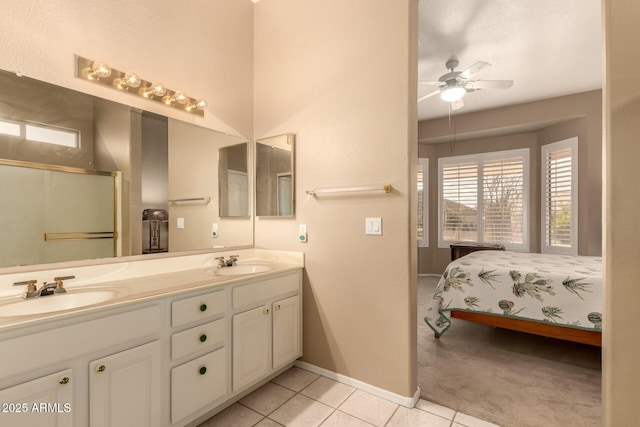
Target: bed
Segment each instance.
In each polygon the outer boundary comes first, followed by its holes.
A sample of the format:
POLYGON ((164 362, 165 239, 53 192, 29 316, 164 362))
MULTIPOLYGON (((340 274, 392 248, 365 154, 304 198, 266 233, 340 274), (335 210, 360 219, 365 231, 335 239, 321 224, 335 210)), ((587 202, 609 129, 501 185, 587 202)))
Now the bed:
POLYGON ((492 326, 593 345, 601 346, 601 338, 603 297, 602 280, 602 258, 595 257, 540 254, 496 251, 476 251, 451 262, 441 277, 424 319, 439 339, 451 326, 451 318, 457 318, 481 323, 492 326))

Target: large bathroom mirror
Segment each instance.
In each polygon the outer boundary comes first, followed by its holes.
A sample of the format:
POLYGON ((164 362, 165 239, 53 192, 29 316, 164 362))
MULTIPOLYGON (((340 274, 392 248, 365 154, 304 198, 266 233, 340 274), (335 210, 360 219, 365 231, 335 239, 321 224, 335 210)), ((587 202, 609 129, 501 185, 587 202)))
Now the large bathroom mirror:
MULTIPOLYGON (((243 186, 246 194, 240 197, 247 201, 246 214, 241 216, 224 215, 220 205, 218 166, 226 147, 244 146, 245 166, 252 155, 248 140, 210 129, 151 113, 72 90, 0 70, 0 159, 35 165, 41 169, 64 167, 109 175, 119 173, 120 183, 116 212, 117 242, 109 246, 115 249, 97 254, 71 249, 72 256, 64 261, 136 255, 148 253, 186 251, 244 247, 253 245, 253 221, 251 211, 250 185, 243 186), (36 137, 34 131, 40 132, 41 137, 36 137)), ((18 192, 24 203, 3 203, 6 209, 0 212, 0 224, 8 224, 8 218, 19 218, 23 230, 41 230, 43 225, 29 222, 36 217, 28 208, 42 205, 42 198, 55 201, 48 210, 73 209, 62 199, 55 205, 56 196, 42 185, 43 194, 18 192), (25 212, 18 212, 18 206, 25 206, 25 212)), ((0 268, 61 261, 50 256, 43 258, 33 257, 23 260, 0 257, 0 268)), ((2 226, 0 230, 0 253, 11 251, 14 240, 4 234, 8 227, 2 226)), ((72 241, 63 242, 44 242, 52 247, 42 251, 50 254, 54 245, 73 245, 72 241)), ((94 174, 76 174, 83 187, 94 174)), ((19 177, 4 178, 3 185, 21 181, 19 177)), ((44 241, 44 233, 29 233, 44 241)), ((252 169, 245 167, 244 173, 249 174, 252 169)), ((94 230, 88 222, 85 229, 94 230)), ((243 169, 234 163, 234 168, 243 169)))
POLYGON ((256 140, 256 216, 265 217, 290 217, 294 215, 295 201, 294 197, 295 171, 294 167, 295 149, 295 139, 294 134, 286 134, 272 137, 256 140))

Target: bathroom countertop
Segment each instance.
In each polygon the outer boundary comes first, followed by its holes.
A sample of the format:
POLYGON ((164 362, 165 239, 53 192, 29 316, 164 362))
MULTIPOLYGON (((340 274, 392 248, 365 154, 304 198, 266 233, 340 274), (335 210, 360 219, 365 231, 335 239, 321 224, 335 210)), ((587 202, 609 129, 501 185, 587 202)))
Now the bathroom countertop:
MULTIPOLYGON (((123 293, 123 295, 95 304, 47 313, 13 316, 0 316, 0 332, 24 326, 30 326, 45 322, 75 317, 92 313, 96 313, 133 304, 141 303, 178 295, 189 292, 216 288, 221 286, 249 280, 264 278, 279 274, 301 269, 305 266, 302 256, 287 257, 270 255, 270 251, 251 251, 252 257, 239 260, 236 265, 269 265, 269 271, 234 275, 215 275, 217 267, 209 260, 200 267, 171 272, 163 272, 159 274, 147 274, 134 277, 118 277, 118 275, 111 280, 100 281, 85 279, 82 284, 75 284, 71 280, 64 286, 70 295, 74 290, 85 292, 92 290, 115 290, 123 293)), ((21 295, 12 295, 0 299, 0 306, 24 300, 21 295)), ((62 298, 66 295, 52 295, 39 298, 62 298)), ((221 254, 208 255, 211 259, 221 254)), ((274 251, 273 254, 283 254, 274 251)))

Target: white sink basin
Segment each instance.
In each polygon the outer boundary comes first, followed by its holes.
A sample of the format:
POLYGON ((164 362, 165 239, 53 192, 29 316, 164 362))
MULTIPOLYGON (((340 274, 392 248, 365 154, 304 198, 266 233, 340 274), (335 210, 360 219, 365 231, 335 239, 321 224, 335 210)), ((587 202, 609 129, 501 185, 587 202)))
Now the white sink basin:
POLYGON ((123 291, 100 289, 102 290, 81 291, 77 290, 68 292, 63 294, 56 294, 28 299, 11 299, 15 302, 10 302, 3 304, 0 303, 0 317, 32 315, 62 311, 97 304, 124 295, 123 291))
POLYGON ((231 275, 240 275, 256 273, 265 272, 270 270, 270 267, 268 265, 258 264, 243 264, 230 267, 211 269, 206 271, 215 275, 220 275, 224 276, 231 275))

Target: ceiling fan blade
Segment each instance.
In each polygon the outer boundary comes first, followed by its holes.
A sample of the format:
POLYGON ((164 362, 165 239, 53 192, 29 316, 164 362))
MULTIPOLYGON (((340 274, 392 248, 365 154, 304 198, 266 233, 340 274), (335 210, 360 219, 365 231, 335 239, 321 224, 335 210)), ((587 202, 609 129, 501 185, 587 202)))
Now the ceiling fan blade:
POLYGON ((492 65, 488 63, 483 61, 478 61, 469 67, 460 74, 459 77, 464 79, 468 79, 479 72, 486 67, 492 65))
POLYGON ((508 89, 512 87, 514 82, 511 80, 476 80, 465 83, 465 88, 472 89, 508 89))
POLYGON ((438 94, 442 91, 438 89, 438 90, 431 92, 421 97, 417 100, 418 103, 429 98, 438 94))
POLYGON ((464 105, 463 99, 462 98, 458 100, 450 103, 451 107, 452 110, 455 111, 461 109, 464 105))

